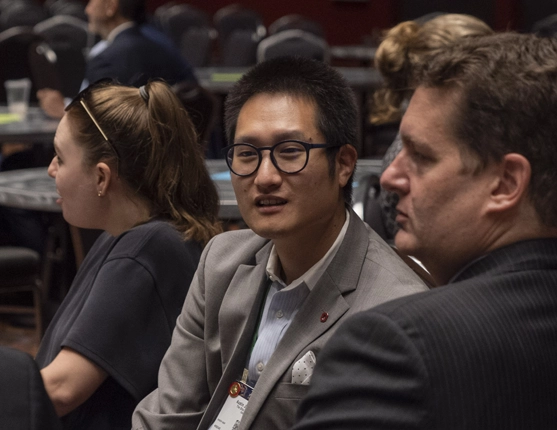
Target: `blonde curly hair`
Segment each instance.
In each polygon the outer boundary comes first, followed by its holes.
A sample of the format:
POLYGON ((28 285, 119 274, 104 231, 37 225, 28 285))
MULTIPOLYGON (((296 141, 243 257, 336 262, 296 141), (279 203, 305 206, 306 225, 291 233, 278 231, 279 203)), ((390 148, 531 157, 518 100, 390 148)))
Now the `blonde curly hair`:
POLYGON ((405 21, 388 30, 375 55, 375 66, 380 72, 384 80, 384 87, 375 92, 371 109, 370 122, 375 125, 400 121, 403 113, 403 102, 409 98, 412 92, 409 82, 414 65, 428 55, 434 54, 463 37, 490 35, 495 32, 486 23, 475 17, 464 14, 443 14, 425 22, 421 25, 415 21, 405 21))

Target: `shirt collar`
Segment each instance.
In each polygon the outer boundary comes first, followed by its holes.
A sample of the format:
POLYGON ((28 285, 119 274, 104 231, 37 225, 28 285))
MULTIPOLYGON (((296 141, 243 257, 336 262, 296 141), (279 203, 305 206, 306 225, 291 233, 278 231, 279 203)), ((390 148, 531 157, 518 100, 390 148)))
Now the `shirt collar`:
POLYGON ((270 280, 281 285, 281 289, 285 287, 289 289, 293 289, 304 281, 310 291, 311 291, 327 268, 339 249, 347 231, 350 219, 350 214, 348 210, 346 210, 346 219, 344 224, 335 241, 326 254, 307 271, 301 276, 293 281, 287 286, 280 277, 280 271, 281 267, 277 252, 274 244, 273 244, 267 264, 266 268, 267 274, 270 280))
POLYGON ((110 44, 113 42, 117 35, 127 29, 136 26, 135 22, 131 21, 127 21, 119 25, 112 30, 108 35, 106 39, 107 43, 110 44))

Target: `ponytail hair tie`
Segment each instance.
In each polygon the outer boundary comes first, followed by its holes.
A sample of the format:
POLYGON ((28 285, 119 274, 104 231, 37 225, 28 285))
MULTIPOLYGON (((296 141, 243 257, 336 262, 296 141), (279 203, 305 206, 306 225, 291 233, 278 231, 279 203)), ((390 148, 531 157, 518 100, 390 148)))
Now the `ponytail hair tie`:
POLYGON ((144 85, 139 88, 139 92, 141 96, 144 100, 146 102, 148 102, 149 98, 149 95, 146 90, 144 85))

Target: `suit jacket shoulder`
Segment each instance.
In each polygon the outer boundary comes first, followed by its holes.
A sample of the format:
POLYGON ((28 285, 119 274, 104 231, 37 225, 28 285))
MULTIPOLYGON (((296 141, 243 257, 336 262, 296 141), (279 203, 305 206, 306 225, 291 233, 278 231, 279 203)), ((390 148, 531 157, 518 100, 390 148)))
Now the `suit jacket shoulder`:
POLYGON ((295 428, 301 430, 322 428, 339 429, 358 429, 382 427, 397 428, 465 429, 476 428, 504 429, 513 428, 554 428, 557 424, 557 412, 553 404, 557 395, 557 369, 553 362, 557 351, 557 240, 543 240, 517 243, 497 250, 470 264, 457 275, 452 284, 423 293, 398 299, 362 313, 348 320, 335 335, 322 353, 321 367, 317 368, 311 390, 300 410, 301 421, 295 428))
POLYGON ((132 27, 120 32, 106 49, 88 61, 86 67, 86 79, 91 83, 106 77, 116 79, 122 84, 139 86, 147 83, 149 79, 160 78, 172 84, 185 79, 190 76, 190 72, 179 58, 174 57, 165 47, 144 35, 138 27, 132 27))

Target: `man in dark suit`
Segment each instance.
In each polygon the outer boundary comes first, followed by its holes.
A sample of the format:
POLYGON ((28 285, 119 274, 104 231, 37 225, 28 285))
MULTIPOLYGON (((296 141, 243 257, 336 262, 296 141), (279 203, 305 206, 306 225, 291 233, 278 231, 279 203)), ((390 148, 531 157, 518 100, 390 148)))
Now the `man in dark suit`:
POLYGON ((55 413, 54 408, 45 390, 38 367, 31 356, 23 352, 0 346, 0 428, 5 429, 38 430, 55 430, 62 429, 61 423, 55 413))
MULTIPOLYGON (((86 9, 90 31, 100 36, 102 40, 92 48, 87 62, 85 76, 82 87, 106 77, 115 79, 123 84, 138 86, 144 85, 149 79, 160 78, 172 84, 184 81, 196 81, 191 67, 181 56, 179 52, 165 36, 152 27, 144 23, 145 15, 145 0, 89 0, 86 9)), ((42 89, 37 92, 37 96, 44 111, 50 116, 58 118, 63 117, 65 104, 63 95, 58 91, 50 89, 42 89)))
POLYGON ((395 239, 399 249, 420 259, 442 287, 389 302, 350 318, 334 335, 321 353, 309 392, 299 409, 296 430, 324 429, 557 429, 557 185, 557 120, 557 40, 508 33, 465 41, 428 61, 418 72, 415 92, 401 124, 403 149, 382 177, 382 185, 400 196, 397 221, 401 227, 395 239))

